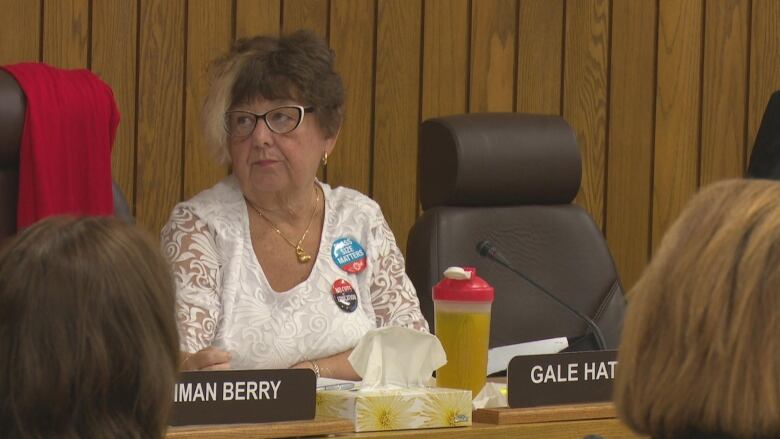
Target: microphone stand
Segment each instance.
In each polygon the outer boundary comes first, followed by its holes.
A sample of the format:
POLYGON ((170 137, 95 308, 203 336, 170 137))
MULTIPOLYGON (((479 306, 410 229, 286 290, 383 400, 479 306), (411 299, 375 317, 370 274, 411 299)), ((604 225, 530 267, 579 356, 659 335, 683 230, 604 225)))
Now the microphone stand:
POLYGON ((521 272, 512 266, 509 262, 498 250, 493 244, 486 240, 477 244, 477 251, 481 256, 486 257, 498 263, 511 271, 533 286, 561 306, 577 316, 586 323, 593 333, 599 350, 606 350, 606 345, 603 335, 600 329, 592 319, 569 305, 521 272))

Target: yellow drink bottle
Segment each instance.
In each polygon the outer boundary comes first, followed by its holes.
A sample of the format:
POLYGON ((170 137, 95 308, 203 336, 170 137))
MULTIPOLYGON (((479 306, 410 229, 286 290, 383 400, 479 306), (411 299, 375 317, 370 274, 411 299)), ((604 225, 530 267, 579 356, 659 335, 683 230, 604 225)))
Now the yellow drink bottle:
POLYGON ((490 316, 492 303, 494 296, 494 289, 482 279, 476 276, 476 270, 471 267, 450 267, 445 271, 443 280, 433 287, 435 333, 441 342, 447 357, 447 363, 436 371, 437 386, 472 390, 472 397, 476 396, 485 384, 490 330, 490 316))

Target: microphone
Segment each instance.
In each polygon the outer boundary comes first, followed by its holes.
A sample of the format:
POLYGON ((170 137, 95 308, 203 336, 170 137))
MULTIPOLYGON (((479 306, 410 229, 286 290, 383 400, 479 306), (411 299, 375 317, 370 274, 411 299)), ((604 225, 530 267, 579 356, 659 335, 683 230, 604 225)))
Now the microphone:
POLYGON ((540 291, 546 296, 567 310, 574 314, 586 323, 593 333, 596 339, 599 350, 606 350, 606 345, 601 330, 592 319, 577 310, 547 290, 539 284, 515 268, 491 242, 484 240, 477 244, 477 252, 482 256, 490 259, 498 263, 511 271, 520 277, 540 291))

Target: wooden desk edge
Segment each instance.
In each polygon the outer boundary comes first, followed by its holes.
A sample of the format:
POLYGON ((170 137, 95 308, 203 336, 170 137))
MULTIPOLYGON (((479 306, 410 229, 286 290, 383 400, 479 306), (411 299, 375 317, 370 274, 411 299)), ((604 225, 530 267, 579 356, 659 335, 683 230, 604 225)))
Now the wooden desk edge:
POLYGON ((276 422, 260 424, 235 424, 213 425, 198 425, 169 427, 165 438, 232 437, 249 437, 258 438, 278 438, 294 436, 304 436, 325 435, 354 432, 354 426, 351 420, 317 416, 314 420, 276 422))
POLYGON ((461 438, 481 437, 489 432, 497 434, 512 432, 520 434, 520 430, 505 430, 515 428, 528 429, 521 437, 530 437, 541 431, 595 432, 619 431, 626 437, 639 437, 627 435, 628 431, 615 417, 615 409, 612 403, 608 402, 514 409, 506 408, 481 409, 473 412, 473 427, 426 430, 403 430, 368 433, 354 433, 354 427, 351 421, 345 419, 318 417, 310 421, 298 421, 256 424, 211 425, 170 427, 167 433, 167 438, 266 438, 325 435, 365 437, 386 436, 425 436, 447 438, 461 438))

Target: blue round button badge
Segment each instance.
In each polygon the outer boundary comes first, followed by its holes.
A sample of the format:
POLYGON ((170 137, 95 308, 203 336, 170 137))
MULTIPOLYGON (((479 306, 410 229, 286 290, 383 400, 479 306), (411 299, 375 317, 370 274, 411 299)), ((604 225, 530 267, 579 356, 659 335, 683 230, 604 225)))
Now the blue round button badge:
POLYGON ((351 313, 356 310, 358 301, 357 295, 350 283, 343 279, 338 279, 333 283, 331 293, 336 304, 342 311, 351 313))
POLYGON ((364 249, 357 240, 350 237, 342 237, 333 242, 331 254, 333 261, 343 270, 349 273, 359 273, 366 268, 366 253, 364 249))

